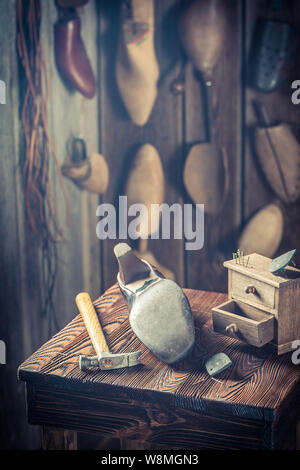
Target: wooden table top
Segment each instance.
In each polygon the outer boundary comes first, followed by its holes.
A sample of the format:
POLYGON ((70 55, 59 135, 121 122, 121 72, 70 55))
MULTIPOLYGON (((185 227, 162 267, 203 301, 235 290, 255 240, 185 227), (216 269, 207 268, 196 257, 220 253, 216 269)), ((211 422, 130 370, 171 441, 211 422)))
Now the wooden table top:
POLYGON ((80 315, 76 316, 71 322, 23 363, 18 370, 19 379, 34 384, 68 390, 71 397, 72 390, 103 396, 126 397, 132 400, 165 404, 172 407, 180 407, 208 414, 222 413, 226 415, 257 419, 265 421, 275 421, 292 409, 296 420, 300 410, 300 366, 293 365, 290 353, 278 357, 269 345, 259 349, 242 343, 234 339, 220 335, 212 330, 211 308, 227 300, 226 294, 185 289, 193 311, 196 327, 196 342, 194 350, 190 357, 175 366, 166 365, 156 358, 136 337, 130 327, 128 319, 128 311, 118 287, 114 285, 103 294, 94 304, 104 329, 111 352, 142 351, 142 364, 133 368, 108 371, 95 370, 82 372, 78 366, 78 354, 94 355, 94 351, 80 315), (214 378, 210 377, 205 370, 204 364, 207 359, 217 352, 225 352, 234 363, 231 367, 214 378))

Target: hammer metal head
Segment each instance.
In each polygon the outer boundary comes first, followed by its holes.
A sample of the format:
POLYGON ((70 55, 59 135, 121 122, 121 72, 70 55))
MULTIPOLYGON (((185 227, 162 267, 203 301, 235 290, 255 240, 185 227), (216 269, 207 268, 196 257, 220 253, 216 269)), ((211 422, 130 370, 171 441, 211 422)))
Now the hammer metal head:
POLYGON ((137 365, 141 363, 140 359, 141 351, 125 353, 116 354, 103 352, 100 356, 89 356, 79 355, 79 367, 82 371, 92 367, 100 368, 102 370, 108 370, 121 368, 130 367, 137 365))

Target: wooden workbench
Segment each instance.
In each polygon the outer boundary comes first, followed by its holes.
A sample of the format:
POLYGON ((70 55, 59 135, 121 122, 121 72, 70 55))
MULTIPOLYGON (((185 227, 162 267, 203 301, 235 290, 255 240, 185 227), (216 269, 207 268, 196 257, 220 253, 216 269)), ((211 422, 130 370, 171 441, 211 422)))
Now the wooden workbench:
POLYGON ((292 449, 296 447, 296 429, 300 416, 300 366, 292 364, 291 353, 278 357, 269 346, 258 349, 212 331, 211 322, 211 308, 226 300, 226 294, 192 290, 185 290, 192 307, 196 325, 196 345, 190 357, 174 367, 162 363, 136 338, 129 325, 127 308, 116 284, 105 292, 94 304, 105 331, 111 352, 142 350, 142 364, 133 368, 110 371, 80 371, 78 367, 78 354, 94 354, 85 326, 79 315, 23 363, 18 370, 19 378, 26 382, 26 397, 29 423, 44 426, 43 448, 76 448, 76 432, 86 432, 108 438, 118 438, 122 443, 122 448, 144 449, 292 449), (233 360, 233 366, 213 379, 207 374, 204 365, 206 359, 216 353, 224 351, 233 360))

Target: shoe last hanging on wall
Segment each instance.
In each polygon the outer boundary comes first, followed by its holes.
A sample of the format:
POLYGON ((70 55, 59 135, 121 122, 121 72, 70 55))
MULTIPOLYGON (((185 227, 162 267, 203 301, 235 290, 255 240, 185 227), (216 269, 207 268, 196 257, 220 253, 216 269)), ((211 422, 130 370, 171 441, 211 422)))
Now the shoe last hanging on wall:
POLYGON ((204 80, 208 81, 213 79, 213 70, 221 55, 226 37, 227 20, 226 5, 226 0, 193 0, 184 9, 179 22, 179 32, 181 40, 187 55, 195 68, 202 73, 204 80))
POLYGON ((185 162, 183 177, 185 187, 192 200, 197 204, 204 204, 206 213, 214 215, 219 214, 224 208, 230 187, 228 156, 225 148, 221 144, 217 127, 217 114, 219 106, 218 99, 219 95, 217 84, 214 80, 215 68, 223 52, 228 22, 225 0, 192 0, 183 10, 179 23, 179 32, 182 44, 188 57, 194 68, 198 71, 199 83, 203 90, 204 113, 204 121, 206 125, 206 135, 205 142, 196 143, 191 147, 185 162))
POLYGON ((147 122, 153 107, 157 94, 157 83, 159 76, 159 69, 154 48, 154 4, 153 0, 124 0, 122 4, 121 20, 122 24, 122 29, 120 34, 116 68, 116 78, 119 90, 128 113, 133 122, 137 125, 142 126, 147 122))
POLYGON ((147 209, 145 216, 141 217, 141 223, 137 230, 142 238, 146 238, 150 235, 154 233, 159 229, 160 219, 160 213, 158 206, 164 202, 164 198, 165 186, 163 169, 161 160, 157 150, 153 145, 147 143, 140 146, 135 156, 130 169, 129 176, 126 183, 125 193, 128 199, 128 206, 138 203, 144 205, 147 209), (151 219, 151 210, 153 216, 151 219))
POLYGON ((134 158, 127 182, 125 192, 128 198, 128 206, 136 203, 143 204, 147 209, 146 219, 142 221, 146 223, 147 228, 137 227, 143 238, 139 239, 138 250, 133 253, 156 267, 166 278, 174 280, 174 273, 157 261, 153 254, 148 248, 148 237, 159 230, 160 218, 160 211, 154 213, 154 204, 161 205, 164 201, 165 186, 163 169, 160 157, 155 147, 148 143, 142 145, 138 150, 134 158), (151 220, 151 209, 154 215, 152 222, 151 220))
POLYGON ((84 96, 90 99, 94 97, 96 90, 96 86, 94 74, 90 64, 84 44, 81 35, 81 22, 74 8, 63 8, 58 6, 59 18, 54 27, 55 58, 58 70, 66 84, 80 92, 84 96))
POLYGON ((75 138, 68 142, 68 159, 62 167, 61 170, 63 175, 71 180, 80 187, 96 194, 103 194, 107 188, 109 180, 109 169, 106 161, 102 155, 94 151, 87 159, 85 141, 80 138, 75 138))
POLYGON ((240 235, 238 241, 238 248, 246 255, 253 253, 258 253, 267 257, 273 257, 281 243, 284 232, 284 216, 280 205, 275 202, 266 205, 258 210, 247 222, 240 235))
POLYGON ((267 110, 263 102, 254 101, 253 105, 259 121, 259 126, 255 128, 254 139, 256 152, 263 171, 268 182, 278 198, 287 204, 295 203, 300 198, 300 146, 291 129, 287 123, 271 123, 267 110))

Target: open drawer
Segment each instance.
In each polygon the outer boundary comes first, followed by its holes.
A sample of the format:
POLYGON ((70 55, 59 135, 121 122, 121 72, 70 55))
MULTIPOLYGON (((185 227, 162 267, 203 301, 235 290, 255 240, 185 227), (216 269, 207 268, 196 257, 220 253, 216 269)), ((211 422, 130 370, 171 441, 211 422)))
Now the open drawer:
POLYGON ((234 300, 230 300, 212 309, 213 327, 215 331, 225 335, 230 336, 255 346, 260 347, 272 340, 274 336, 274 317, 262 310, 239 301, 234 300))

